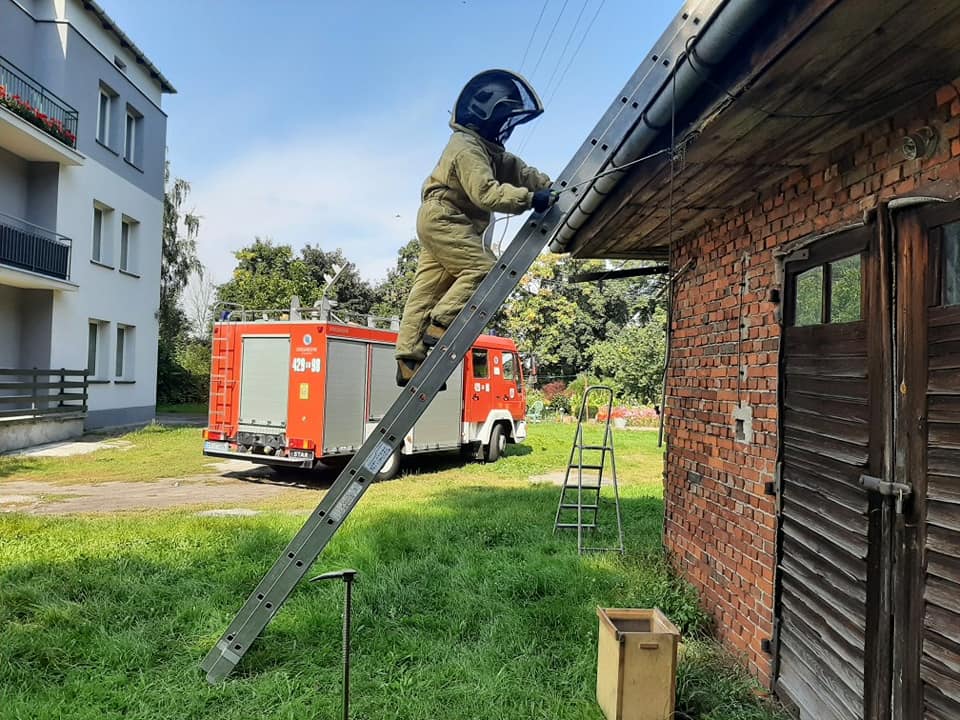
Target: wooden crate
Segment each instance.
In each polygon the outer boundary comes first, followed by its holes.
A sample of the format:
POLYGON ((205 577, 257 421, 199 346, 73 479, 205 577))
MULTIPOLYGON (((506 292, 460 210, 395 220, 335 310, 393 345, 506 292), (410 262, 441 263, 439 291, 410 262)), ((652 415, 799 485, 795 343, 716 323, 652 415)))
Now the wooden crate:
POLYGON ((597 680, 597 700, 607 720, 666 720, 673 717, 675 702, 677 654, 679 635, 677 628, 657 609, 610 609, 598 608, 599 626, 597 680))

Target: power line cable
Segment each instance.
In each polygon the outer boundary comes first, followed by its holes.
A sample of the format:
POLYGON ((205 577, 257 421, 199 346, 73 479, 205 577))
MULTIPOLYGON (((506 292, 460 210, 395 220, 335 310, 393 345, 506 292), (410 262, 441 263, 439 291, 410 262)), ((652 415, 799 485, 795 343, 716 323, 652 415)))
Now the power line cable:
POLYGON ((549 3, 549 0, 544 0, 543 6, 542 6, 538 17, 523 54, 519 69, 522 75, 522 70, 538 30, 546 9, 549 3))
POLYGON ((545 91, 551 86, 561 66, 566 55, 567 50, 579 26, 583 15, 586 9, 589 4, 590 0, 584 0, 584 1, 563 46, 553 70, 548 80, 544 86, 545 91))
POLYGON ((574 52, 560 76, 558 81, 547 101, 547 106, 551 103, 557 92, 562 85, 567 73, 572 66, 577 56, 581 50, 587 37, 606 1, 607 0, 601 0, 598 6, 584 32, 574 52))
POLYGON ((536 73, 545 54, 551 43, 557 27, 565 12, 565 10, 570 0, 565 0, 558 15, 548 35, 535 65, 529 76, 531 80, 536 73))
MULTIPOLYGON (((601 0, 590 20, 574 51, 563 70, 557 82, 552 91, 550 91, 549 84, 545 89, 544 97, 549 92, 549 97, 545 103, 545 107, 549 107, 561 86, 566 76, 584 45, 585 41, 606 1, 607 0, 601 0)), ((540 124, 539 122, 532 126, 530 130, 522 141, 518 150, 518 154, 522 154, 525 148, 535 133, 540 124)), ((586 8, 586 2, 582 11, 586 8)))

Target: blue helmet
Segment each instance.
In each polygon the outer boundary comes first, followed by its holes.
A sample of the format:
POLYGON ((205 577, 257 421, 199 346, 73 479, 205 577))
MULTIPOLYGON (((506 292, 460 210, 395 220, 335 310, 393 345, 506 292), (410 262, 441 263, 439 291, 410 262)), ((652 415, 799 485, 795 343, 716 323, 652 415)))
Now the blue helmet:
POLYGON ((472 129, 489 141, 503 145, 510 136, 514 128, 539 116, 544 110, 539 97, 527 81, 519 75, 506 70, 495 69, 482 72, 472 78, 465 86, 458 97, 454 109, 454 123, 472 129))

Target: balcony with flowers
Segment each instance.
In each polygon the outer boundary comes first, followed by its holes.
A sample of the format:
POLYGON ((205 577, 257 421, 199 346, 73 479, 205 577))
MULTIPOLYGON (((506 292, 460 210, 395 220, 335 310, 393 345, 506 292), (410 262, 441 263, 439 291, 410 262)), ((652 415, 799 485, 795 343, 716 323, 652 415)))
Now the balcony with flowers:
POLYGON ((68 165, 82 164, 83 156, 75 150, 77 138, 78 112, 5 58, 0 55, 0 146, 31 162, 55 162, 68 165))

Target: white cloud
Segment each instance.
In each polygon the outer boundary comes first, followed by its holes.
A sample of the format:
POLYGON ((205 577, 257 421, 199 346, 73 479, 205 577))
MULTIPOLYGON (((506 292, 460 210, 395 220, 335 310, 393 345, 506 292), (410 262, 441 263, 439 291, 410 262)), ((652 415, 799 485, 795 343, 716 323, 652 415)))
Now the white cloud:
POLYGON ((193 181, 190 201, 202 218, 198 243, 199 257, 216 283, 227 281, 236 263, 232 252, 250 243, 255 236, 269 236, 279 243, 292 245, 295 250, 310 242, 328 251, 340 246, 366 279, 376 280, 395 262, 397 249, 414 235, 420 187, 431 166, 433 152, 425 153, 382 132, 363 132, 358 128, 354 135, 311 133, 261 144, 242 153, 224 165, 193 181))

